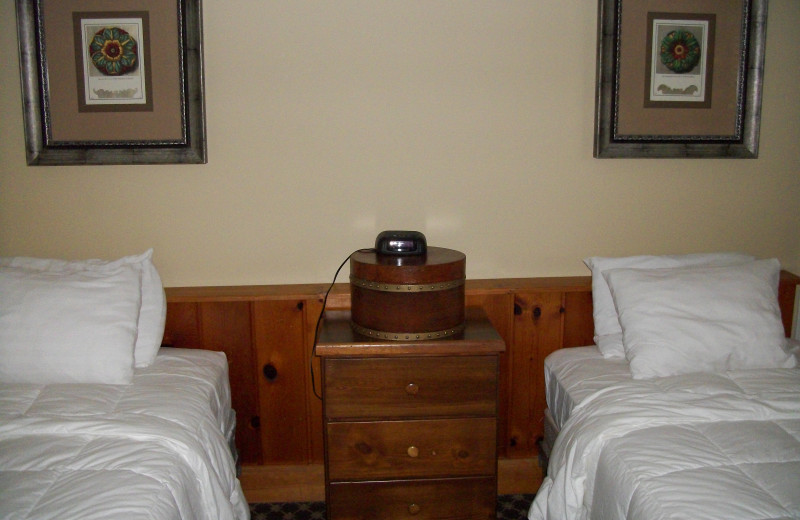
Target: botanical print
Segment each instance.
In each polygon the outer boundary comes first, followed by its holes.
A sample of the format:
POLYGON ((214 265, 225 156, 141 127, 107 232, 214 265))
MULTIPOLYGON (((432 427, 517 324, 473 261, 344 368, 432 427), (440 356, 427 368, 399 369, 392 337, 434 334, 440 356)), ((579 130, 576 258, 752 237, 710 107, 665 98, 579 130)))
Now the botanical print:
POLYGON ((696 37, 690 30, 684 29, 677 29, 669 32, 661 41, 659 51, 662 64, 668 69, 676 74, 682 74, 691 72, 700 61, 701 55, 701 47, 696 37))
POLYGON ((80 18, 81 51, 85 105, 147 104, 145 55, 144 22, 142 18, 80 18))
POLYGON ((712 54, 713 19, 683 19, 678 16, 672 18, 650 17, 648 65, 649 83, 646 102, 675 102, 704 103, 710 100, 710 69, 712 54))
POLYGON ((92 63, 101 73, 107 76, 120 76, 136 70, 139 63, 137 40, 130 34, 120 27, 104 27, 96 32, 92 38, 89 47, 89 52, 92 63))

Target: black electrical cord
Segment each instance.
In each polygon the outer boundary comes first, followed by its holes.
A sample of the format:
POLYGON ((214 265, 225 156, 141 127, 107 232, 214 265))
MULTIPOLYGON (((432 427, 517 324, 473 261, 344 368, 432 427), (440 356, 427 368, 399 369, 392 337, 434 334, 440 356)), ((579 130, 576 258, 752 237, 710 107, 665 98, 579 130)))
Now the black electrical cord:
POLYGON ((376 252, 375 248, 365 248, 354 251, 347 256, 337 269, 334 275, 333 279, 324 296, 320 313, 316 322, 314 339, 312 349, 312 353, 310 361, 310 369, 312 388, 315 396, 320 400, 322 400, 322 396, 317 392, 315 380, 314 368, 313 363, 316 356, 316 348, 319 337, 320 326, 322 321, 329 294, 335 283, 339 273, 346 263, 349 261, 353 254, 362 252, 366 253, 371 252, 376 252))

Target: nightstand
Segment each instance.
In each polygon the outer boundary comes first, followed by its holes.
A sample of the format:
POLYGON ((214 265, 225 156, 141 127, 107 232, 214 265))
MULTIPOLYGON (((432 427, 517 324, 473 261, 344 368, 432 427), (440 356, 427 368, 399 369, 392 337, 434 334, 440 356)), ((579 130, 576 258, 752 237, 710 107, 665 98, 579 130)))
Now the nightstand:
POLYGON ((329 520, 356 519, 392 520, 409 518, 422 519, 436 518, 489 520, 495 518, 497 483, 497 418, 498 356, 506 346, 481 309, 467 309, 465 332, 451 338, 437 340, 403 341, 374 340, 354 333, 349 322, 349 312, 327 312, 316 349, 322 369, 326 507, 329 520))

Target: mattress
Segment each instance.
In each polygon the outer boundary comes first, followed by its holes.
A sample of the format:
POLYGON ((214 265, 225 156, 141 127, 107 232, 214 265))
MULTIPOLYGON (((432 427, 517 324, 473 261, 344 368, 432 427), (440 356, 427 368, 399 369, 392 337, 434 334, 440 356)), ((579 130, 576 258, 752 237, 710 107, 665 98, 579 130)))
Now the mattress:
POLYGON ((546 391, 546 400, 549 412, 558 430, 562 428, 575 406, 588 396, 606 387, 632 379, 626 359, 605 359, 596 346, 587 346, 556 350, 545 359, 544 368, 546 391))
POLYGON ((0 384, 0 517, 24 519, 45 518, 80 518, 245 519, 250 515, 235 472, 234 455, 230 449, 236 421, 231 404, 227 362, 223 353, 198 350, 162 348, 151 367, 136 370, 131 385, 70 384, 64 385, 0 384))
POLYGON ((552 378, 557 373, 559 393, 554 392, 552 404, 568 415, 552 450, 547 475, 529 512, 529 519, 586 519, 590 518, 644 520, 667 518, 719 518, 745 520, 775 518, 800 518, 800 493, 796 493, 800 475, 800 369, 765 369, 734 371, 723 374, 691 374, 648 380, 604 381, 593 365, 600 362, 589 349, 575 349, 574 353, 560 355, 550 360, 552 378), (583 386, 575 386, 572 377, 579 371, 590 380, 583 386), (581 369, 570 365, 571 361, 584 365, 581 369))
MULTIPOLYGON (((596 346, 589 346, 559 349, 547 356, 544 363, 546 401, 550 417, 559 432, 576 406, 588 397, 606 388, 633 380, 625 358, 604 358, 596 346)), ((789 340, 789 348, 800 361, 800 341, 789 340)), ((685 380, 690 382, 698 379, 694 374, 683 378, 668 378, 670 386, 685 380)))

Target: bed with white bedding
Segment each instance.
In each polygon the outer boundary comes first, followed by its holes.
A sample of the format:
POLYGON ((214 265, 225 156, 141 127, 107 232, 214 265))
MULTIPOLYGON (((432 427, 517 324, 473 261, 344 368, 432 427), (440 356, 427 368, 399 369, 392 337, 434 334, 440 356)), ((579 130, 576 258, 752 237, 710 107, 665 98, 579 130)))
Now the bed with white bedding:
POLYGON ((0 259, 0 519, 130 519, 237 520, 249 518, 249 510, 236 475, 235 452, 232 448, 235 417, 231 404, 227 359, 223 353, 185 349, 160 348, 165 308, 161 284, 148 253, 111 262, 92 261, 76 262, 19 258, 0 259))
POLYGON ((627 362, 624 358, 604 358, 596 346, 584 346, 557 350, 549 355, 544 361, 545 391, 549 414, 557 431, 561 429, 577 404, 597 391, 632 379, 627 362))
POLYGON ((247 506, 238 483, 230 445, 235 425, 235 418, 230 405, 227 364, 224 354, 206 351, 162 348, 151 366, 136 370, 129 385, 84 384, 0 384, 0 519, 60 518, 102 519, 117 518, 202 519, 239 519, 247 517, 247 506))
MULTIPOLYGON (((610 275, 614 316, 623 332, 600 340, 597 346, 566 349, 554 353, 544 362, 550 430, 561 430, 552 446, 547 475, 529 513, 529 519, 607 519, 712 518, 729 519, 800 518, 800 369, 796 368, 798 348, 777 333, 772 295, 775 265, 764 261, 736 264, 747 267, 687 268, 680 266, 635 267, 639 272, 620 272, 610 275), (729 275, 748 280, 731 290, 729 275)), ((602 332, 603 303, 594 298, 596 332, 602 332)))

